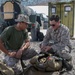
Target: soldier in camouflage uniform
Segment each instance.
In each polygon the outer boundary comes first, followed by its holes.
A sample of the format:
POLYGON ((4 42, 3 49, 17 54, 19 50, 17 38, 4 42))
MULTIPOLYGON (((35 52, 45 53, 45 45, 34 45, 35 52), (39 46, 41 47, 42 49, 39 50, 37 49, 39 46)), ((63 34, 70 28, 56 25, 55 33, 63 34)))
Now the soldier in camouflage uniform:
POLYGON ((64 25, 60 23, 60 20, 58 15, 53 15, 50 17, 50 20, 49 24, 50 22, 50 27, 48 29, 43 41, 42 42, 41 46, 41 50, 46 51, 54 50, 58 50, 62 51, 66 49, 65 48, 67 45, 68 47, 71 51, 72 46, 71 48, 70 37, 70 35, 68 27, 67 27, 64 25))
POLYGON ((4 61, 8 67, 9 65, 10 67, 15 69, 16 67, 15 68, 17 61, 18 63, 19 59, 21 59, 26 60, 31 58, 37 54, 37 52, 33 49, 29 48, 30 44, 29 37, 28 39, 28 34, 26 29, 27 29, 28 24, 30 24, 30 22, 28 16, 24 15, 25 14, 20 14, 16 20, 17 24, 13 26, 10 26, 4 29, 5 30, 1 33, 0 38, 0 50, 5 53, 4 60, 4 61))

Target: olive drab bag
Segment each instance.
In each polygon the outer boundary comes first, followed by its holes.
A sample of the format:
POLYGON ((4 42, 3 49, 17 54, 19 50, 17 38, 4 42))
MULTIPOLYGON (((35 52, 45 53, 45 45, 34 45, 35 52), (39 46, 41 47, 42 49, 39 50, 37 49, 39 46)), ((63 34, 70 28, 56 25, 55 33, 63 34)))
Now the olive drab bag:
POLYGON ((42 71, 48 71, 46 72, 50 71, 49 72, 57 71, 61 70, 62 66, 62 62, 61 59, 55 56, 53 56, 50 54, 51 55, 39 54, 41 55, 34 56, 30 61, 30 62, 37 70, 42 71))
POLYGON ((6 65, 1 62, 0 63, 0 75, 14 75, 14 71, 10 68, 6 66, 6 65))
MULTIPOLYGON (((37 55, 30 59, 30 65, 29 63, 26 67, 22 60, 21 59, 21 63, 23 71, 23 75, 39 75, 37 74, 42 75, 58 75, 62 73, 64 73, 63 68, 65 71, 65 67, 63 67, 63 64, 62 59, 56 56, 54 56, 48 53, 49 54, 44 54, 46 53, 37 55)), ((65 56, 67 55, 67 57, 66 58, 68 63, 70 63, 71 59, 70 57, 69 59, 67 54, 64 54, 65 56)), ((66 70, 67 72, 67 69, 66 70)), ((62 54, 62 55, 63 55, 63 54, 62 54)))
POLYGON ((27 71, 26 69, 26 73, 25 71, 23 75, 59 75, 59 72, 49 72, 39 71, 34 68, 35 67, 30 67, 27 71))
POLYGON ((40 54, 38 55, 37 55, 32 58, 31 57, 30 64, 26 67, 24 67, 24 64, 22 60, 21 59, 21 64, 23 68, 23 75, 39 75, 37 74, 42 75, 54 75, 59 74, 59 70, 62 68, 62 64, 61 59, 60 61, 58 57, 51 57, 51 55, 40 54))

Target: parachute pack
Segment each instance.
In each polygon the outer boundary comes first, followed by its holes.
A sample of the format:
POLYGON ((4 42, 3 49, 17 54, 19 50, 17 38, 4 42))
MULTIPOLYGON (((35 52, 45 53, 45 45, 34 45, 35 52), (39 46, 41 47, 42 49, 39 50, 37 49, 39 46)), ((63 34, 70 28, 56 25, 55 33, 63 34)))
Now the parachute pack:
MULTIPOLYGON (((71 62, 72 61, 72 58, 69 57, 68 59, 65 59, 65 61, 64 60, 62 60, 62 58, 56 56, 53 56, 52 54, 40 54, 33 57, 30 61, 30 64, 27 67, 24 68, 24 65, 21 59, 21 63, 23 68, 23 73, 24 73, 24 75, 38 75, 39 74, 39 75, 50 75, 51 74, 51 75, 54 75, 54 73, 61 72, 63 69, 67 71, 71 71, 72 70, 72 63, 71 62), (65 65, 64 63, 66 63, 65 65), (63 61, 64 61, 64 62, 63 61), (66 62, 65 62, 66 61, 66 62)), ((58 75, 59 75, 59 74, 58 75)))
POLYGON ((41 54, 40 55, 33 57, 30 61, 30 62, 36 69, 40 71, 51 72, 61 70, 62 66, 62 62, 61 59, 60 59, 57 57, 49 55, 41 54))

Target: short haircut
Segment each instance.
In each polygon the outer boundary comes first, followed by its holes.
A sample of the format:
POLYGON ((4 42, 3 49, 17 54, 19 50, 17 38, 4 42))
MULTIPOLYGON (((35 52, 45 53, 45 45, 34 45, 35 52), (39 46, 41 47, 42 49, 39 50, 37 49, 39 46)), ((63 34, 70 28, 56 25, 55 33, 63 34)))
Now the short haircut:
POLYGON ((57 23, 60 19, 59 16, 57 14, 53 14, 49 19, 50 21, 55 20, 57 23))

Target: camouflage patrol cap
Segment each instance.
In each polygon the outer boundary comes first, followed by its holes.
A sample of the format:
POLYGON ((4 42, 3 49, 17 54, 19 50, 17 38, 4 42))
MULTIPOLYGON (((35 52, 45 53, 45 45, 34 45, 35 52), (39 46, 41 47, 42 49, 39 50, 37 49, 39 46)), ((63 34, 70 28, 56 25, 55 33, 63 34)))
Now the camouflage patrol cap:
POLYGON ((14 20, 17 22, 24 22, 30 24, 32 23, 29 21, 29 17, 28 16, 23 14, 19 14, 17 19, 14 20))

